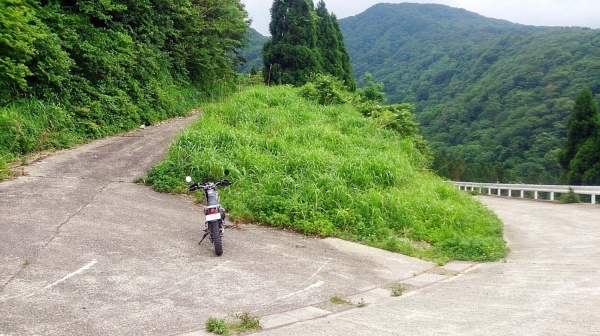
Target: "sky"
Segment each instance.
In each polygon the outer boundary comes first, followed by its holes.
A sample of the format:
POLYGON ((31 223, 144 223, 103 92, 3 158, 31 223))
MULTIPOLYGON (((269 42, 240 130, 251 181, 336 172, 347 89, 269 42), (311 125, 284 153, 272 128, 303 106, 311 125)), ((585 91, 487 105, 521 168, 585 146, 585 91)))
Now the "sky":
MULTIPOLYGON (((600 28, 600 0, 429 0, 423 1, 417 0, 409 1, 377 0, 324 0, 328 10, 336 15, 338 19, 356 15, 361 13, 375 4, 383 2, 392 3, 410 2, 415 3, 436 3, 458 8, 462 8, 491 18, 502 19, 521 24, 544 26, 576 26, 594 28, 600 28)), ((245 5, 250 17, 253 21, 252 27, 265 36, 269 35, 268 27, 270 20, 270 10, 273 0, 241 0, 245 5)), ((320 0, 312 0, 316 4, 320 0)))

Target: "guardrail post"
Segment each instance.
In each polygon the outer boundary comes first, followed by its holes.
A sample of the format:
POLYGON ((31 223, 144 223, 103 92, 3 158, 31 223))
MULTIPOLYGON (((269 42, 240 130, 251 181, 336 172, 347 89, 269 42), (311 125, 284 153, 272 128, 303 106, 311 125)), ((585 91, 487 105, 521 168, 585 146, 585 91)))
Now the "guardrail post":
POLYGON ((555 194, 556 193, 552 192, 550 194, 550 200, 553 201, 555 200, 555 194))
POLYGON ((508 196, 509 198, 512 197, 512 189, 509 189, 508 192, 508 196))
POLYGON ((497 195, 500 196, 501 196, 501 190, 499 187, 498 190, 497 195))
POLYGON ((521 190, 520 193, 520 198, 524 198, 524 190, 521 190))
POLYGON ((536 201, 539 197, 539 192, 538 191, 534 191, 534 198, 536 201))
POLYGON ((596 195, 594 194, 592 195, 591 196, 591 203, 594 204, 596 203, 596 195))
POLYGON ((492 195, 492 188, 490 187, 486 188, 488 189, 488 195, 492 195))

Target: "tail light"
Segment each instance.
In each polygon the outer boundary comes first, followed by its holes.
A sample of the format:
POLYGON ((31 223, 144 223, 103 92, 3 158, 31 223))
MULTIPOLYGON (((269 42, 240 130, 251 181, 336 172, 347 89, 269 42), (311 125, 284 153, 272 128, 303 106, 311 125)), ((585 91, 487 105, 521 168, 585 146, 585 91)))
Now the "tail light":
POLYGON ((218 209, 215 207, 211 207, 213 208, 205 208, 204 210, 204 214, 207 215, 212 214, 216 214, 218 213, 218 209))

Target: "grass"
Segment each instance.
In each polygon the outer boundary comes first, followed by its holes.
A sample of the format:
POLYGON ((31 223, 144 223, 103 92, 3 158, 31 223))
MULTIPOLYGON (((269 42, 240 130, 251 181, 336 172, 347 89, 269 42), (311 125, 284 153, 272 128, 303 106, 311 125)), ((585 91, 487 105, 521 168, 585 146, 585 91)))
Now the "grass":
POLYGON ((208 331, 218 335, 229 335, 233 332, 238 333, 242 333, 253 330, 257 330, 261 329, 260 323, 258 317, 251 316, 247 313, 243 313, 235 316, 234 322, 227 322, 226 319, 220 319, 212 317, 209 317, 205 324, 205 329, 208 331))
POLYGON ((334 296, 330 298, 330 302, 336 304, 352 304, 349 301, 338 296, 334 296))
POLYGON ((394 297, 402 296, 403 292, 407 289, 406 285, 402 284, 396 284, 391 287, 391 296, 394 297))
POLYGON ((228 324, 229 329, 239 333, 242 333, 248 331, 261 329, 259 318, 252 316, 247 313, 243 313, 236 316, 237 320, 232 323, 228 324))
POLYGON ((391 130, 381 129, 350 105, 323 106, 300 98, 297 88, 283 87, 251 87, 220 104, 206 104, 202 118, 175 140, 166 159, 152 169, 146 181, 153 184, 156 191, 185 192, 184 177, 189 174, 196 180, 223 178, 224 169, 229 169, 233 186, 222 189, 221 200, 235 221, 291 229, 300 233, 325 237, 333 236, 441 263, 454 259, 485 261, 502 259, 507 251, 502 236, 502 223, 494 214, 473 198, 459 191, 428 170, 429 157, 421 152, 414 136, 403 137, 391 130))

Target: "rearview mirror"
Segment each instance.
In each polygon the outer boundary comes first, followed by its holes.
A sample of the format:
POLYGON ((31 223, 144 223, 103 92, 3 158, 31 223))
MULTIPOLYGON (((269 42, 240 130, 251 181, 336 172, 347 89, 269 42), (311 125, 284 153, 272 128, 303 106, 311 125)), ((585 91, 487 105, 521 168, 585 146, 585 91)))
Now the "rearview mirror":
POLYGON ((186 176, 185 179, 185 181, 189 183, 192 182, 192 178, 190 176, 186 176))

